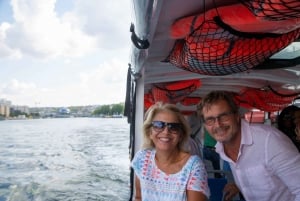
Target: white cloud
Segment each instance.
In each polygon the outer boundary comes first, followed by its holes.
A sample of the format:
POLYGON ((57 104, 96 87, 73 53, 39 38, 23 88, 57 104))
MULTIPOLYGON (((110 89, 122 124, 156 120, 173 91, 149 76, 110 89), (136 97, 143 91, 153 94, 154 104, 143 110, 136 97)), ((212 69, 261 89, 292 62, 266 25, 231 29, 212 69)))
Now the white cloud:
POLYGON ((0 85, 0 90, 1 98, 7 99, 8 100, 13 101, 13 104, 24 105, 29 105, 34 106, 36 100, 35 100, 37 95, 41 92, 46 93, 44 92, 48 90, 46 89, 39 89, 34 83, 30 83, 20 82, 20 81, 16 79, 12 79, 9 83, 0 85))
POLYGON ((27 91, 31 90, 35 90, 36 86, 32 83, 24 83, 17 81, 19 80, 13 79, 9 82, 9 83, 2 86, 2 93, 9 95, 22 94, 26 94, 27 91))
MULTIPOLYGON (((52 105, 63 106, 70 106, 65 103, 72 103, 72 105, 81 105, 98 104, 96 105, 109 104, 123 102, 125 101, 126 81, 127 68, 124 64, 117 60, 113 60, 109 62, 106 62, 93 70, 92 71, 79 73, 80 81, 76 84, 67 85, 63 86, 55 91, 51 96, 46 98, 47 100, 51 100, 52 105)), ((43 103, 43 101, 40 102, 43 103)))
POLYGON ((21 54, 19 50, 15 50, 7 45, 6 42, 7 34, 7 30, 11 28, 11 25, 8 23, 2 23, 0 26, 0 57, 16 58, 20 58, 21 56, 21 54))
POLYGON ((18 55, 23 54, 39 58, 70 57, 78 57, 93 51, 97 48, 119 48, 125 45, 129 45, 128 38, 124 31, 129 32, 129 19, 130 15, 127 9, 129 6, 127 1, 116 1, 78 0, 75 9, 67 12, 59 18, 55 10, 55 0, 12 0, 12 5, 15 23, 8 25, 8 24, 0 26, 0 32, 6 37, 0 37, 0 44, 6 44, 1 46, 0 53, 3 52, 0 56, 4 57, 9 53, 18 55))
MULTIPOLYGON (((125 98, 127 66, 131 41, 129 29, 130 25, 130 0, 116 0, 107 1, 91 0, 75 0, 71 10, 61 11, 59 14, 55 12, 56 0, 11 0, 14 21, 0 24, 0 98, 11 100, 13 104, 35 106, 63 106, 74 105, 105 104, 123 102, 125 98), (58 71, 56 67, 68 69, 72 65, 77 69, 64 76, 77 76, 76 82, 71 83, 69 78, 58 88, 49 85, 53 80, 46 82, 50 75, 58 71), (34 69, 33 72, 25 72, 26 65, 30 69, 34 69), (38 68, 42 73, 38 73, 38 78, 34 77, 38 68), (33 62, 42 58, 43 62, 33 62), (55 67, 54 72, 50 70, 55 67), (4 76, 4 72, 9 73, 4 76)), ((57 79, 65 75, 54 76, 50 77, 57 79)))
POLYGON ((64 85, 58 88, 44 88, 38 87, 33 83, 29 83, 21 82, 15 79, 12 80, 7 84, 0 85, 0 91, 1 97, 11 101, 15 105, 19 105, 38 106, 58 106, 85 105, 96 104, 98 105, 124 102, 125 98, 127 69, 124 64, 117 60, 113 60, 113 61, 105 63, 91 71, 78 73, 78 82, 64 85))
POLYGON ((112 60, 110 63, 106 62, 100 66, 94 71, 87 73, 81 73, 81 82, 80 87, 82 92, 85 93, 94 94, 94 97, 98 97, 100 102, 109 103, 111 99, 115 102, 121 99, 123 102, 125 98, 126 80, 127 69, 125 65, 117 60, 112 60))
POLYGON ((118 48, 129 44, 129 32, 131 12, 129 12, 130 8, 130 1, 124 0, 112 0, 108 1, 90 0, 89 1, 83 0, 79 0, 77 4, 75 12, 77 16, 80 16, 81 22, 86 33, 97 37, 99 41, 99 45, 103 48, 113 49, 117 47, 118 48))
POLYGON ((28 1, 18 0, 13 0, 12 4, 15 22, 6 31, 6 39, 4 42, 12 49, 21 51, 22 54, 26 54, 35 57, 47 58, 60 57, 60 56, 67 57, 81 56, 95 49, 97 40, 95 37, 87 35, 77 25, 73 23, 75 21, 68 21, 58 18, 54 10, 55 2, 54 0, 32 0, 28 1))

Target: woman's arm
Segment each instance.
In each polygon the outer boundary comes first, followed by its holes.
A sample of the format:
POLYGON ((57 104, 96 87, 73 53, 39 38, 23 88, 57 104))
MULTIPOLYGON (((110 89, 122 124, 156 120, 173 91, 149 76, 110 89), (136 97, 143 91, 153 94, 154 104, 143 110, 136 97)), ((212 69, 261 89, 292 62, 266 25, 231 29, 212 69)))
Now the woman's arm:
POLYGON ((187 201, 207 201, 207 197, 201 192, 197 191, 187 190, 187 201))
POLYGON ((140 181, 136 175, 135 176, 135 200, 133 201, 141 201, 142 200, 141 197, 141 192, 140 181))
POLYGON ((208 183, 207 174, 204 164, 200 158, 199 156, 191 156, 193 161, 193 165, 191 168, 190 176, 189 176, 186 189, 187 199, 187 201, 207 201, 210 195, 208 183))

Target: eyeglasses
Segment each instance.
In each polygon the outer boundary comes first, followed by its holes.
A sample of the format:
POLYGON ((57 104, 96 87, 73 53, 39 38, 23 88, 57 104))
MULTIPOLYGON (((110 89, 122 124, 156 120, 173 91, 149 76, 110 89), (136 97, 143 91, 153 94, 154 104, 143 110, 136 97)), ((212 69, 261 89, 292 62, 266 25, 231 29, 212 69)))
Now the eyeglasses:
POLYGON ((216 117, 209 117, 204 119, 204 123, 209 126, 211 126, 215 124, 216 120, 219 120, 217 121, 222 123, 228 121, 230 119, 230 115, 234 114, 234 112, 230 111, 231 112, 226 112, 221 114, 216 117))
POLYGON ((154 131, 160 133, 158 132, 162 132, 165 128, 167 125, 168 131, 172 134, 178 134, 180 130, 182 130, 183 125, 180 123, 169 123, 161 121, 153 121, 151 124, 154 131))

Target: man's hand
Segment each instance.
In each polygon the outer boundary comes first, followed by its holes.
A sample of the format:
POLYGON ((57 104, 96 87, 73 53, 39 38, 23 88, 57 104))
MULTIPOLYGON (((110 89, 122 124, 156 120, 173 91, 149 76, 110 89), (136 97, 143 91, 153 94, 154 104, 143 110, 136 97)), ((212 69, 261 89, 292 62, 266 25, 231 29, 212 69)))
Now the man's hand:
POLYGON ((240 192, 237 186, 235 186, 237 185, 233 183, 229 183, 227 184, 226 184, 223 190, 224 196, 223 200, 225 201, 229 201, 233 199, 233 197, 237 195, 240 192))

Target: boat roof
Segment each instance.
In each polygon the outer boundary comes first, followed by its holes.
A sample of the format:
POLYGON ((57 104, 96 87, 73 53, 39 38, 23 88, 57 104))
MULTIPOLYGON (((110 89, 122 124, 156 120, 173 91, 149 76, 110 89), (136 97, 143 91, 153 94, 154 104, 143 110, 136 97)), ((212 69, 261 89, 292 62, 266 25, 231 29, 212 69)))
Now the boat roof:
MULTIPOLYGON (((293 100, 297 98, 300 91, 300 43, 298 35, 288 46, 273 54, 267 59, 240 72, 227 73, 214 75, 215 74, 204 72, 204 73, 187 70, 169 61, 171 52, 178 41, 187 41, 189 36, 179 39, 171 36, 172 27, 177 20, 185 18, 189 16, 196 16, 207 12, 212 9, 235 5, 240 3, 239 1, 205 0, 206 1, 192 0, 174 0, 170 1, 166 0, 151 0, 147 1, 133 0, 133 5, 134 15, 131 27, 133 45, 132 45, 130 66, 133 78, 137 80, 143 77, 144 87, 144 94, 151 93, 154 86, 163 86, 160 84, 191 80, 200 80, 201 86, 186 96, 192 97, 202 97, 212 90, 224 90, 231 91, 238 94, 244 93, 246 89, 251 89, 261 91, 269 91, 283 97, 293 96, 293 100)), ((267 95, 264 101, 268 101, 267 95)))

